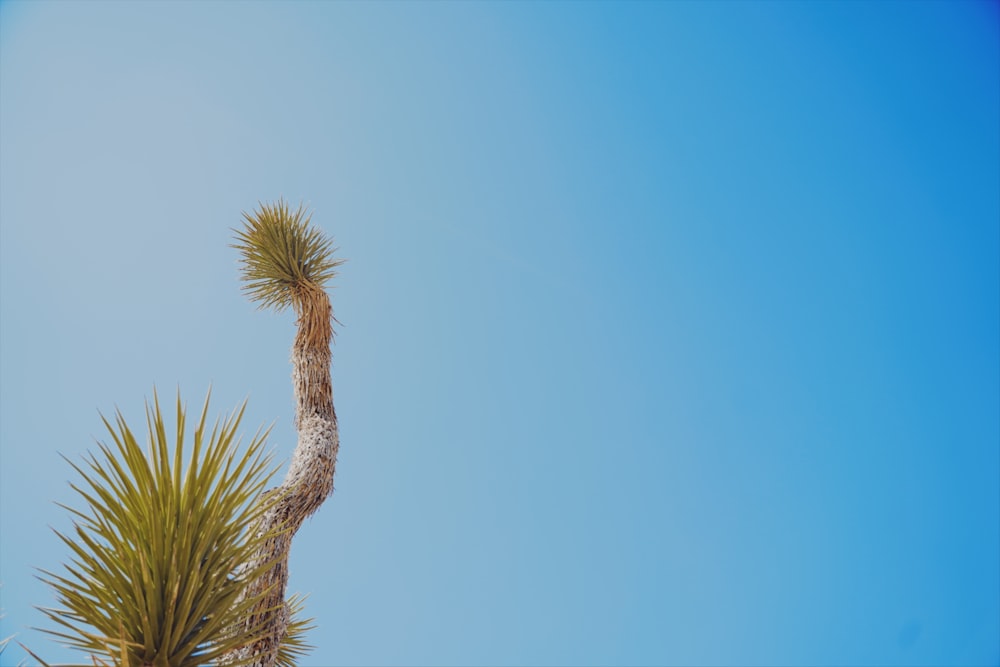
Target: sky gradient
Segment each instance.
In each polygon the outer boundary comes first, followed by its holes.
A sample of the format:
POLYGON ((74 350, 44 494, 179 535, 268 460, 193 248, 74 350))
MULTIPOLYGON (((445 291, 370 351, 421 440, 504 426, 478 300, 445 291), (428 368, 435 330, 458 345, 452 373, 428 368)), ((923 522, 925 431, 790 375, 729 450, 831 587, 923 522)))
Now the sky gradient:
MULTIPOLYGON (((70 465, 103 438, 98 413, 120 409, 136 425, 151 391, 180 391, 194 411, 210 386, 220 415, 249 396, 245 432, 275 421, 272 448, 286 461, 294 446, 289 354, 294 319, 257 310, 241 296, 230 230, 260 201, 304 202, 348 259, 331 293, 339 322, 332 373, 342 441, 334 494, 292 544, 291 590, 308 592, 316 649, 305 665, 1000 665, 1000 31, 996 3, 930 2, 398 3, 250 2, 5 2, 0 3, 0 585, 0 636, 12 634, 51 662, 75 657, 30 627, 46 623, 33 606, 54 603, 32 568, 55 569, 69 554, 50 530, 71 525, 55 502, 75 503, 70 465)), ((0 659, 6 666, 24 657, 15 646, 0 659)))

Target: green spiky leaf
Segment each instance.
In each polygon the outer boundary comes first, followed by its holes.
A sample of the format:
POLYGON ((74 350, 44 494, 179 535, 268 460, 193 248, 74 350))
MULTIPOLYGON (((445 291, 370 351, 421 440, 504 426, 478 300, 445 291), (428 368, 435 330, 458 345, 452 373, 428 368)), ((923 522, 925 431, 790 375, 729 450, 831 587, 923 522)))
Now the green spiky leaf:
POLYGON ((277 661, 278 667, 295 667, 298 660, 308 654, 314 647, 306 642, 305 637, 308 632, 315 628, 314 618, 302 618, 306 596, 294 593, 287 601, 290 619, 285 636, 279 646, 277 661))
POLYGON ((207 430, 208 398, 195 428, 189 456, 185 456, 185 410, 178 396, 176 419, 169 434, 155 391, 152 405, 147 404, 147 447, 143 449, 119 412, 113 423, 103 418, 113 444, 99 443, 99 454, 91 454, 82 465, 71 464, 83 480, 73 486, 84 502, 81 509, 68 508, 75 519, 73 532, 58 535, 73 553, 62 574, 42 571, 41 578, 55 590, 60 608, 40 610, 58 627, 44 630, 64 643, 116 667, 193 667, 210 663, 255 639, 262 627, 234 637, 231 630, 260 598, 240 598, 246 587, 262 570, 248 570, 244 565, 268 535, 258 535, 252 528, 270 505, 260 499, 273 470, 270 457, 263 452, 268 431, 259 431, 242 452, 237 433, 246 403, 207 430))
POLYGON ((261 308, 272 307, 279 311, 293 305, 305 290, 322 286, 336 275, 335 268, 345 260, 333 258, 335 250, 332 240, 316 227, 310 225, 311 215, 301 205, 293 212, 283 199, 274 204, 260 204, 258 209, 252 213, 243 213, 244 227, 236 231, 236 242, 232 246, 241 252, 241 276, 244 283, 243 289, 250 299, 259 303, 261 308))

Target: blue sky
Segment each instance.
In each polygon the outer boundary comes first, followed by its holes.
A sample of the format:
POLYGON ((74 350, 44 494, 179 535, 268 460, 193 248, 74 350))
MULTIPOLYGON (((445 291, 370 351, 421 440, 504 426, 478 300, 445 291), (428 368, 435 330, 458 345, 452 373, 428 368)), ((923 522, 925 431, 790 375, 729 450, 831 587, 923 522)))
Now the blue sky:
POLYGON ((1000 32, 995 3, 676 2, 648 3, 3 2, 0 6, 0 551, 0 635, 14 634, 51 662, 75 657, 29 627, 45 624, 33 606, 54 603, 31 568, 55 568, 69 555, 50 530, 70 525, 54 502, 73 502, 70 465, 102 437, 98 414, 118 407, 136 423, 153 386, 199 405, 210 383, 219 414, 249 396, 245 431, 276 421, 271 446, 286 460, 294 443, 288 357, 293 316, 257 312, 240 294, 230 229, 259 201, 303 201, 348 258, 331 294, 341 327, 334 351, 334 383, 343 438, 334 495, 295 537, 291 589, 311 593, 307 608, 319 625, 308 665, 992 665, 1000 663, 1000 32))

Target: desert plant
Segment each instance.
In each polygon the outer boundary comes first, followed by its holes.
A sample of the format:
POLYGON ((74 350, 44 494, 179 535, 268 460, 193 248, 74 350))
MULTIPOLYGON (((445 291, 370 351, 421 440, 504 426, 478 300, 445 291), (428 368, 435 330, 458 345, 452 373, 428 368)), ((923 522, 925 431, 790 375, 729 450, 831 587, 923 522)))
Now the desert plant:
POLYGON ((262 596, 246 597, 247 586, 262 571, 242 568, 266 537, 250 530, 274 502, 262 500, 262 491, 272 473, 269 456, 263 452, 267 431, 259 431, 243 452, 239 448, 238 429, 246 403, 208 429, 208 397, 194 431, 190 454, 185 458, 186 411, 178 394, 175 420, 168 426, 155 391, 146 411, 147 443, 144 449, 119 411, 112 422, 102 417, 113 444, 99 443, 99 454, 90 453, 82 466, 70 462, 83 482, 70 484, 84 502, 85 510, 62 505, 75 519, 71 535, 58 534, 74 555, 62 574, 44 571, 40 577, 55 589, 60 607, 41 609, 58 628, 45 630, 60 640, 108 664, 124 667, 191 667, 210 663, 255 639, 264 631, 263 626, 247 626, 243 635, 234 635, 230 629, 262 596))
POLYGON ((147 407, 148 451, 144 451, 119 412, 113 422, 103 418, 114 445, 99 443, 100 456, 90 455, 83 466, 71 463, 84 481, 73 487, 86 502, 89 511, 65 507, 76 518, 72 535, 58 534, 75 555, 62 574, 43 571, 41 577, 55 589, 60 607, 42 610, 58 628, 46 630, 65 643, 88 653, 95 664, 123 667, 190 667, 213 664, 291 667, 310 647, 303 641, 311 621, 298 619, 304 598, 286 596, 290 543, 299 526, 331 494, 339 440, 330 372, 334 314, 324 287, 342 261, 333 257, 332 241, 312 225, 302 206, 293 211, 281 200, 244 216, 245 227, 237 231, 234 247, 240 250, 244 288, 251 300, 278 311, 291 307, 298 317, 292 356, 298 442, 285 479, 278 487, 263 491, 271 475, 270 458, 262 452, 268 431, 259 431, 243 453, 237 450, 236 434, 246 403, 207 432, 208 399, 195 429, 190 457, 184 459, 185 411, 178 395, 173 444, 156 395, 147 407))
POLYGON ((292 538, 305 519, 316 511, 332 491, 339 437, 330 370, 334 318, 331 303, 324 288, 343 260, 334 259, 332 241, 310 223, 310 217, 302 206, 293 211, 283 200, 271 205, 261 204, 257 211, 244 215, 244 227, 236 232, 235 248, 240 252, 245 294, 262 307, 280 311, 291 307, 297 316, 297 330, 291 354, 298 440, 287 474, 281 485, 270 492, 277 500, 262 514, 255 531, 263 540, 246 568, 252 572, 262 571, 247 589, 244 598, 255 600, 251 610, 233 634, 251 634, 255 641, 234 651, 228 658, 237 662, 249 658, 253 667, 273 667, 279 659, 279 650, 292 624, 289 606, 285 599, 288 577, 288 559, 292 538), (267 628, 262 634, 256 631, 261 623, 267 628))

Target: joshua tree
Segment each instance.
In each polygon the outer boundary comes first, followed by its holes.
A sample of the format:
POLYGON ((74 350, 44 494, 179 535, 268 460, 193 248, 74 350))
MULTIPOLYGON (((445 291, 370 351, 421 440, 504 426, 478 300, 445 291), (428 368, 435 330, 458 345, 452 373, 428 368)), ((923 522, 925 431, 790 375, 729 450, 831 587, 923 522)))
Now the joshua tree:
POLYGON ((281 485, 267 493, 273 501, 256 528, 256 534, 263 537, 262 544, 246 567, 251 570, 264 569, 247 590, 246 597, 260 597, 243 623, 242 632, 254 634, 253 629, 262 622, 268 630, 252 643, 229 656, 236 661, 251 657, 253 667, 273 667, 290 621, 290 611, 284 599, 288 576, 288 558, 292 537, 307 517, 314 513, 332 491, 339 438, 330 373, 333 312, 324 284, 336 274, 335 269, 343 260, 334 259, 332 241, 309 224, 310 219, 301 206, 293 213, 283 200, 272 206, 263 205, 253 214, 244 214, 245 227, 237 233, 236 249, 240 250, 245 293, 262 307, 281 311, 291 306, 297 315, 297 331, 292 349, 293 385, 296 404, 295 423, 299 439, 287 474, 281 485))
MULTIPOLYGON (((270 507, 260 493, 271 474, 269 457, 262 454, 267 432, 258 432, 246 450, 239 453, 237 434, 244 406, 207 430, 208 399, 194 432, 192 452, 185 463, 185 411, 178 396, 175 441, 169 441, 167 424, 154 391, 153 405, 147 405, 148 451, 144 451, 119 412, 114 423, 103 420, 115 445, 100 444, 100 456, 90 455, 83 467, 72 464, 84 481, 72 486, 87 503, 89 513, 66 507, 75 517, 74 538, 59 534, 75 555, 63 576, 44 571, 41 577, 55 589, 63 608, 41 610, 61 628, 48 631, 69 645, 89 652, 96 662, 124 667, 192 667, 213 662, 265 632, 263 625, 248 627, 244 636, 234 636, 228 628, 242 619, 257 600, 244 595, 248 585, 261 571, 240 570, 264 539, 250 530, 270 507)), ((282 659, 289 666, 302 643, 294 637, 282 659)))
POLYGON ((244 406, 206 431, 208 399, 195 430, 190 458, 184 462, 185 412, 178 396, 175 442, 171 445, 157 396, 147 408, 148 452, 144 452, 119 412, 114 423, 104 420, 115 446, 99 443, 101 458, 91 455, 84 466, 73 465, 85 483, 72 486, 88 504, 89 513, 66 507, 76 518, 73 537, 59 535, 75 554, 63 575, 43 571, 43 577, 56 591, 62 609, 42 609, 61 629, 49 631, 66 643, 90 653, 96 663, 127 667, 190 667, 207 664, 250 665, 257 667, 290 666, 307 648, 302 637, 309 623, 294 618, 301 607, 301 598, 286 598, 290 541, 301 524, 331 493, 339 440, 333 404, 330 372, 333 312, 323 287, 342 260, 333 259, 332 241, 312 226, 302 207, 294 212, 282 201, 244 216, 245 226, 236 235, 246 293, 263 307, 293 308, 298 317, 292 356, 298 442, 286 478, 280 486, 261 493, 271 475, 269 458, 262 454, 267 432, 258 432, 244 453, 238 452, 236 434, 244 406))

